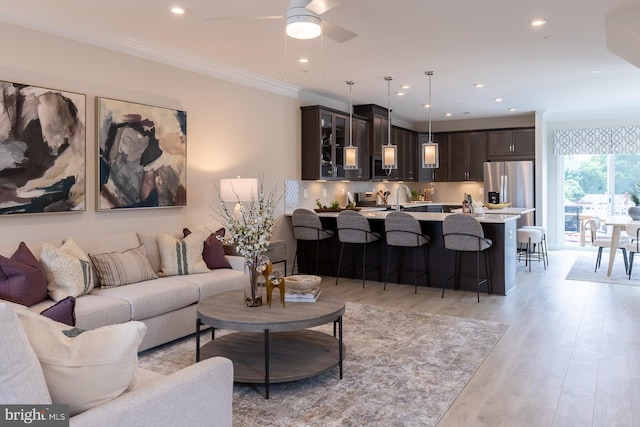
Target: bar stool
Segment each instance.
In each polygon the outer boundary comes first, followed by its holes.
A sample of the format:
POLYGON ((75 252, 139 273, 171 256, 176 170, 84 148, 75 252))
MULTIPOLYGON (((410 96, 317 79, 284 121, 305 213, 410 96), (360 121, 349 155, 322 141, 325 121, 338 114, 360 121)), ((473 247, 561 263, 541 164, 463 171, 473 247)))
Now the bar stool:
MULTIPOLYGON (((380 240, 381 236, 380 233, 372 232, 368 220, 362 215, 352 210, 343 210, 338 214, 337 223, 338 238, 341 243, 341 248, 336 280, 336 286, 338 283, 345 243, 354 244, 361 244, 363 247, 363 262, 362 266, 363 274, 363 288, 365 287, 366 271, 366 250, 368 244, 380 240)), ((380 268, 376 265, 375 269, 380 273, 380 268)))
MULTIPOLYGON (((481 225, 477 220, 470 216, 462 214, 453 214, 447 216, 443 222, 443 236, 445 248, 451 250, 455 251, 455 256, 454 277, 457 288, 459 281, 459 260, 460 252, 476 252, 476 258, 477 299, 479 303, 479 289, 482 284, 487 283, 487 293, 491 294, 491 284, 486 250, 492 246, 492 241, 484 237, 484 232, 481 225), (480 281, 480 268, 479 255, 482 251, 484 255, 485 267, 485 278, 480 281)), ((445 286, 443 283, 442 298, 444 297, 445 286)))
MULTIPOLYGON (((385 234, 388 250, 388 257, 385 278, 384 291, 386 288, 389 272, 389 268, 393 246, 401 249, 408 248, 414 248, 414 280, 415 292, 417 295, 417 280, 418 276, 417 263, 417 249, 422 248, 425 265, 424 271, 420 274, 426 276, 427 280, 427 285, 430 286, 429 271, 428 252, 427 245, 431 240, 429 236, 422 234, 421 228, 417 219, 405 212, 393 212, 388 214, 385 220, 385 234)), ((398 263, 398 267, 395 271, 401 272, 401 257, 398 263)))
POLYGON ((546 260, 546 264, 548 267, 549 263, 548 254, 548 250, 546 236, 546 228, 542 226, 531 226, 527 225, 522 227, 524 229, 535 229, 541 232, 542 236, 542 245, 541 243, 542 252, 546 260))
POLYGON ((640 252, 640 221, 633 221, 626 225, 626 231, 631 239, 631 243, 626 244, 626 249, 629 254, 628 276, 630 281, 633 266, 634 254, 640 252))
POLYGON ((546 263, 544 255, 542 251, 542 234, 539 230, 532 228, 521 228, 517 230, 518 258, 520 262, 524 251, 525 264, 531 272, 531 263, 533 259, 543 262, 544 268, 546 271, 546 263), (537 246, 537 250, 533 249, 537 246))
MULTIPOLYGON (((599 218, 587 221, 587 227, 590 231, 590 241, 592 246, 598 246, 598 252, 594 271, 595 273, 601 264, 602 253, 604 248, 611 248, 611 236, 598 236, 597 231, 599 227, 599 218)), ((620 249, 623 253, 623 258, 625 266, 625 273, 629 269, 627 256, 626 245, 630 243, 630 240, 628 236, 620 236, 617 249, 620 249)))
MULTIPOLYGON (((292 215, 292 227, 295 240, 316 241, 315 250, 315 273, 317 276, 318 268, 319 242, 334 236, 333 231, 324 229, 317 214, 311 210, 299 208, 300 209, 295 209, 292 215)), ((292 274, 294 274, 298 252, 297 246, 292 269, 292 274)))

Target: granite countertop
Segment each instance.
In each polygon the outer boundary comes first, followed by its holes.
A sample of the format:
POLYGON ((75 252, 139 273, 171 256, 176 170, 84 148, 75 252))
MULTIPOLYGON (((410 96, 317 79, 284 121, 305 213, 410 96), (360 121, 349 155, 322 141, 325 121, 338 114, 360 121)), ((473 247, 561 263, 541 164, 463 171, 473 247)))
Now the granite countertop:
MULTIPOLYGON (((515 215, 519 215, 535 211, 535 208, 524 208, 510 207, 498 209, 491 209, 484 207, 484 214, 488 214, 515 215)), ((457 213, 461 212, 461 208, 459 211, 457 209, 452 212, 457 213)))

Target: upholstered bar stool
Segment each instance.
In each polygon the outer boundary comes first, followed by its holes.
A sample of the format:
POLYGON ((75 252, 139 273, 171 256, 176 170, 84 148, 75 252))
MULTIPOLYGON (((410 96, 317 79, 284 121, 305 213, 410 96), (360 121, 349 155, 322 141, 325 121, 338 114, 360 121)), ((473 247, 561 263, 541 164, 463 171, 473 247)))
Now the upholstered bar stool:
MULTIPOLYGON (((336 285, 338 284, 345 243, 362 245, 363 249, 362 273, 363 287, 365 287, 366 273, 366 252, 368 244, 380 240, 381 236, 380 233, 372 232, 368 221, 364 216, 359 213, 352 210, 344 210, 339 213, 337 219, 337 224, 338 238, 341 243, 341 248, 340 255, 336 277, 336 285)), ((378 265, 374 268, 380 272, 378 265)))
POLYGON ((539 230, 532 228, 521 228, 517 230, 518 258, 520 262, 524 253, 525 264, 531 272, 531 266, 532 260, 542 261, 546 271, 546 264, 545 257, 542 251, 542 234, 539 230))
MULTIPOLYGON (((456 288, 459 282, 459 260, 461 252, 476 252, 476 265, 477 299, 479 303, 479 290, 481 285, 487 283, 487 293, 491 294, 491 286, 489 269, 486 250, 492 246, 492 241, 484 237, 484 232, 481 225, 477 220, 470 216, 462 214, 453 214, 446 217, 443 223, 443 236, 445 248, 451 250, 455 251, 455 260, 454 275, 456 288), (484 254, 485 272, 485 277, 481 281, 480 274, 480 265, 479 256, 481 252, 484 254)), ((445 285, 443 282, 442 297, 444 297, 445 285)))
MULTIPOLYGON (((295 209, 292 215, 292 227, 295 240, 315 241, 315 273, 317 276, 318 270, 319 242, 322 240, 328 239, 334 236, 334 232, 323 228, 320 219, 316 213, 310 210, 299 208, 300 209, 295 209)), ((298 255, 298 248, 296 248, 292 270, 293 275, 296 266, 296 262, 298 255)))
MULTIPOLYGON (((417 219, 405 212, 390 212, 385 219, 385 236, 388 249, 387 269, 386 269, 384 289, 386 288, 389 272, 389 268, 393 247, 401 248, 401 252, 405 248, 413 248, 414 256, 414 280, 415 292, 417 295, 418 277, 418 266, 417 253, 420 248, 422 249, 424 261, 424 269, 421 274, 426 276, 426 283, 430 286, 429 273, 428 250, 426 245, 431 241, 430 236, 422 234, 420 224, 417 219)), ((398 267, 395 271, 400 271, 402 256, 398 261, 398 267)))
POLYGON ((632 270, 635 252, 636 253, 640 252, 640 221, 633 221, 626 225, 626 231, 628 235, 631 239, 631 242, 626 244, 626 249, 629 254, 628 275, 630 281, 631 278, 632 270))
POLYGON ((529 226, 527 225, 522 227, 524 229, 535 229, 541 232, 542 236, 542 245, 541 243, 542 252, 545 258, 547 267, 549 265, 548 252, 547 242, 546 235, 546 228, 542 226, 529 226))

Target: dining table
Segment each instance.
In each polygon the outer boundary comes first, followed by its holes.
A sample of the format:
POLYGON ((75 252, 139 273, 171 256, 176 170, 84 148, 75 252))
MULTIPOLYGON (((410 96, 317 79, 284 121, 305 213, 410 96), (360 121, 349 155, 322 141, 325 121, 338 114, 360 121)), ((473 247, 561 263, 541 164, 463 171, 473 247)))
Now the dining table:
POLYGON ((609 216, 605 221, 605 226, 612 226, 611 242, 608 268, 607 273, 607 277, 611 277, 612 271, 622 229, 625 228, 628 223, 631 222, 631 218, 628 216, 609 216))

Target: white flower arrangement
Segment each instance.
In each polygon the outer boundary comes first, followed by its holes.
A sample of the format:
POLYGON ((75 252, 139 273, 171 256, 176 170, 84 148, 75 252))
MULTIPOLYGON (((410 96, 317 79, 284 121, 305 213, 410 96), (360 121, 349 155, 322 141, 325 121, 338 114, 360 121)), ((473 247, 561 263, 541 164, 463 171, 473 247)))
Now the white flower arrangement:
POLYGON ((258 267, 260 257, 266 252, 269 240, 272 236, 275 228, 274 212, 280 198, 276 196, 276 187, 266 195, 263 189, 263 179, 261 175, 258 186, 258 196, 251 194, 251 201, 242 208, 239 215, 235 215, 233 210, 228 209, 224 202, 221 202, 216 212, 223 221, 228 233, 229 238, 228 242, 236 245, 237 252, 244 257, 248 268, 254 268, 258 267))

